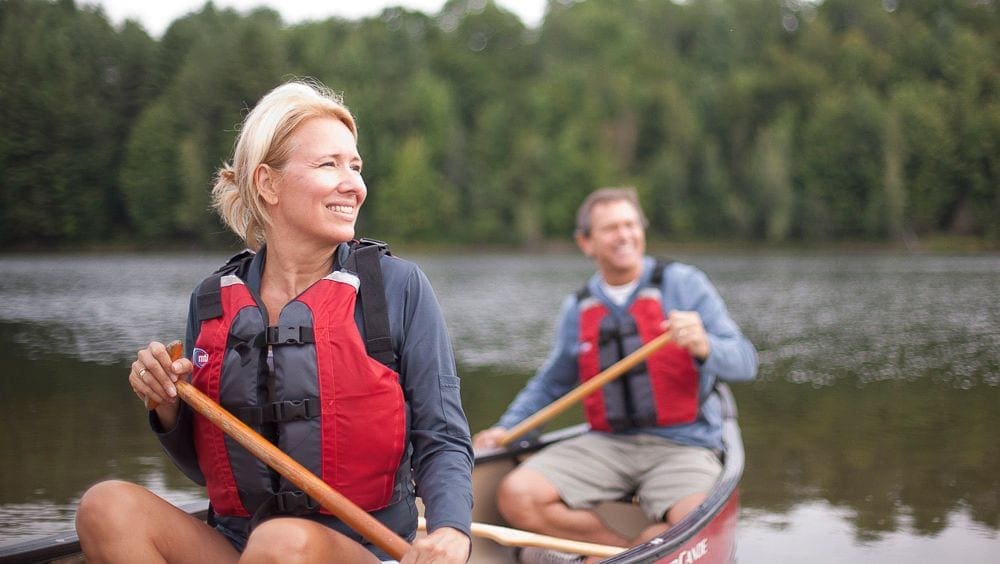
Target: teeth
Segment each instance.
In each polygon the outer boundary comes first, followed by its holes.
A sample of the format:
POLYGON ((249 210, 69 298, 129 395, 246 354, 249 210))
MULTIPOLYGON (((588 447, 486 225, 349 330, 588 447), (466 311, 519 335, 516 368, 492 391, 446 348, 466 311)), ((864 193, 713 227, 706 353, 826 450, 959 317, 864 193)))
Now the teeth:
POLYGON ((346 205, 331 205, 326 208, 334 212, 343 213, 353 213, 355 207, 346 205))

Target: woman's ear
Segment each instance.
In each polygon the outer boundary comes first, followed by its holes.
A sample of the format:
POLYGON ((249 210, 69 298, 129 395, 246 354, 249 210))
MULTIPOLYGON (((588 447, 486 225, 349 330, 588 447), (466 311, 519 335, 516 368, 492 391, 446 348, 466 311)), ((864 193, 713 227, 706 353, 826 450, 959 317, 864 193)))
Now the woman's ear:
POLYGON ((264 202, 270 205, 275 205, 278 201, 278 195, 276 183, 276 173, 268 164, 260 164, 254 171, 253 180, 256 188, 260 196, 264 202))

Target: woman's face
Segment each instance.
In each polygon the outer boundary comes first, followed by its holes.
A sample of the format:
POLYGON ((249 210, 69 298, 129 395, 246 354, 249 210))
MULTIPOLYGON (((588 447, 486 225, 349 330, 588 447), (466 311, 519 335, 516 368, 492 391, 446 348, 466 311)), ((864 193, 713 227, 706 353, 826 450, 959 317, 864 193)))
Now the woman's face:
POLYGON ((273 182, 261 189, 271 218, 273 231, 268 237, 293 237, 303 243, 313 242, 320 245, 335 244, 351 240, 354 236, 358 212, 367 195, 367 189, 361 175, 362 163, 354 137, 346 125, 333 117, 312 118, 301 124, 290 139, 292 149, 288 160, 282 171, 271 176, 273 182))

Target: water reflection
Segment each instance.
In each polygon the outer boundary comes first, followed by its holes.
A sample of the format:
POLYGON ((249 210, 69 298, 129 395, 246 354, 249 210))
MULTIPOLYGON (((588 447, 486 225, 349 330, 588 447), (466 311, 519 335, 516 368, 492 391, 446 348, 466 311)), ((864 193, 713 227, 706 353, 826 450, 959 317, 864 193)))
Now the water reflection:
POLYGON ((0 257, 0 297, 0 322, 20 324, 10 338, 33 359, 46 357, 54 353, 81 360, 109 364, 130 358, 136 350, 153 339, 164 339, 166 335, 183 335, 188 295, 195 284, 223 262, 224 256, 178 255, 68 255, 42 257, 0 257))
MULTIPOLYGON (((808 543, 807 520, 826 521, 830 531, 849 530, 830 553, 894 555, 887 543, 916 538, 977 538, 1000 542, 1000 448, 994 434, 1000 422, 1000 310, 994 293, 1000 285, 1000 257, 692 255, 672 257, 696 264, 709 274, 740 324, 761 350, 762 371, 757 383, 735 386, 748 456, 743 495, 748 538, 741 561, 754 562, 755 539, 808 543)), ((164 459, 150 434, 141 408, 125 384, 128 360, 147 340, 180 337, 190 288, 225 256, 100 256, 0 257, 0 424, 6 432, 0 434, 0 543, 69 526, 77 496, 93 481, 113 476, 141 481, 175 501, 187 501, 200 493, 164 459)), ((463 399, 473 430, 489 426, 549 351, 558 301, 581 285, 592 267, 578 255, 415 256, 432 280, 450 327, 463 379, 463 399)), ((559 423, 579 421, 579 413, 571 411, 559 423)))
POLYGON ((738 390, 748 462, 743 488, 748 505, 781 513, 808 499, 822 499, 834 506, 851 509, 850 519, 860 540, 877 540, 886 532, 899 531, 903 522, 917 535, 934 535, 949 527, 949 514, 966 510, 971 519, 993 529, 1000 527, 1000 475, 986 469, 1000 466, 1000 454, 995 435, 999 394, 993 388, 974 393, 928 381, 878 383, 862 386, 835 386, 819 389, 787 382, 762 382, 738 390))

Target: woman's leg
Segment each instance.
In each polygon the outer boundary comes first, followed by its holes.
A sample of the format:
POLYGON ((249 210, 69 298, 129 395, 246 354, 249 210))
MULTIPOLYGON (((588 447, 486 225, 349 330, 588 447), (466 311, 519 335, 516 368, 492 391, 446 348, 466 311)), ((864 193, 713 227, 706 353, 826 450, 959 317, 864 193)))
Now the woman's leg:
POLYGON ((267 520, 256 527, 251 534, 241 559, 244 563, 307 563, 311 562, 324 563, 334 562, 353 563, 378 563, 379 559, 359 543, 324 525, 310 520, 290 517, 280 517, 267 520))
POLYGON ((99 483, 88 490, 81 499, 76 519, 76 526, 83 550, 89 563, 118 562, 127 563, 182 562, 189 563, 206 562, 215 563, 236 562, 239 555, 226 538, 203 522, 142 487, 128 482, 113 480, 99 483))

